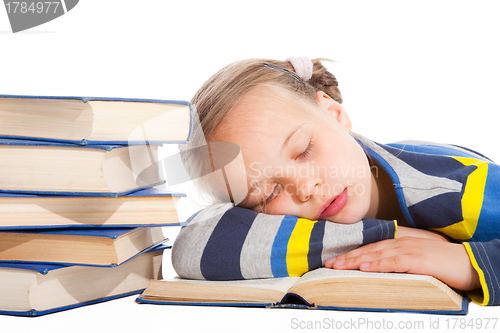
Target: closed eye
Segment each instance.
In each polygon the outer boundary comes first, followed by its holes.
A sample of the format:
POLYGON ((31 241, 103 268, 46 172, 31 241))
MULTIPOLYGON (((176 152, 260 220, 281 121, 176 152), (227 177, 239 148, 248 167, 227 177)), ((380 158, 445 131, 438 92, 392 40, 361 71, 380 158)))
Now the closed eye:
POLYGON ((304 151, 295 158, 298 159, 304 159, 310 154, 311 150, 313 147, 313 143, 312 139, 311 139, 308 145, 304 151))
POLYGON ((257 206, 261 211, 264 211, 265 206, 268 204, 282 192, 283 188, 281 184, 276 184, 273 188, 271 193, 260 202, 257 206))

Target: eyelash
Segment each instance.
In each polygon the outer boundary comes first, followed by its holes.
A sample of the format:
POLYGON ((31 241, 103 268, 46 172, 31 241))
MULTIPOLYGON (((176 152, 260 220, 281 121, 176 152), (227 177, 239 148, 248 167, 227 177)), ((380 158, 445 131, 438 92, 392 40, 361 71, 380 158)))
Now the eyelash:
POLYGON ((265 207, 265 206, 282 192, 282 186, 279 184, 277 184, 274 188, 272 193, 266 198, 265 198, 260 202, 258 206, 262 211, 265 207), (277 188, 281 188, 280 189, 277 193, 276 190, 277 188))
POLYGON ((298 155, 296 159, 303 159, 307 157, 310 153, 311 150, 313 146, 313 142, 312 139, 311 139, 308 145, 304 151, 300 154, 298 155))

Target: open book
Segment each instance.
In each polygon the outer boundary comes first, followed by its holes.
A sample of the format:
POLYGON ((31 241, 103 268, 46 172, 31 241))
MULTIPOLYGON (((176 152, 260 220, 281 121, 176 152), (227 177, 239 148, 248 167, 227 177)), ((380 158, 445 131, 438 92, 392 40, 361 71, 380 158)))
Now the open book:
POLYGON ((136 301, 140 303, 227 306, 247 306, 307 308, 376 311, 405 311, 429 313, 466 314, 468 309, 468 300, 439 280, 430 276, 394 273, 370 273, 352 270, 345 271, 320 268, 307 273, 301 277, 294 277, 233 281, 209 281, 187 280, 178 278, 171 280, 153 281, 136 301))

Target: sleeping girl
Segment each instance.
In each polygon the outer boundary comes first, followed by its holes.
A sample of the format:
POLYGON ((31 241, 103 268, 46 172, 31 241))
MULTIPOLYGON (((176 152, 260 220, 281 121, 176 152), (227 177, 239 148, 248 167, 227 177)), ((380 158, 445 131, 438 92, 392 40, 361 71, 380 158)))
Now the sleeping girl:
POLYGON ((356 269, 372 272, 401 272, 431 275, 457 289, 466 290, 473 301, 482 305, 500 305, 500 206, 497 202, 500 195, 500 168, 483 155, 463 147, 419 141, 379 144, 351 131, 352 124, 343 106, 337 80, 322 64, 320 59, 291 58, 284 61, 253 59, 233 63, 212 76, 197 92, 192 101, 198 113, 201 126, 194 131, 192 142, 181 149, 187 172, 209 165, 218 175, 219 182, 200 177, 201 189, 214 198, 213 204, 192 217, 176 239, 172 255, 174 267, 182 278, 221 280, 298 276, 321 266, 337 269, 356 269), (240 148, 239 158, 226 167, 214 168, 215 155, 209 150, 217 143, 233 143, 240 148), (200 142, 207 142, 208 154, 195 153, 200 142))

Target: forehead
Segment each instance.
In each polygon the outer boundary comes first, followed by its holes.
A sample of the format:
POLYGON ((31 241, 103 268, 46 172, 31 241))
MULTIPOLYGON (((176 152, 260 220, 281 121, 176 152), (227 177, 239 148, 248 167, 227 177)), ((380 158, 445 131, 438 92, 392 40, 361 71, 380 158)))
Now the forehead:
POLYGON ((259 140, 259 134, 274 135, 278 136, 281 130, 286 130, 289 124, 298 121, 314 121, 318 118, 316 107, 308 100, 299 97, 287 90, 278 86, 264 84, 254 88, 242 97, 224 120, 218 127, 213 137, 215 141, 228 141, 247 137, 252 140, 259 140))

